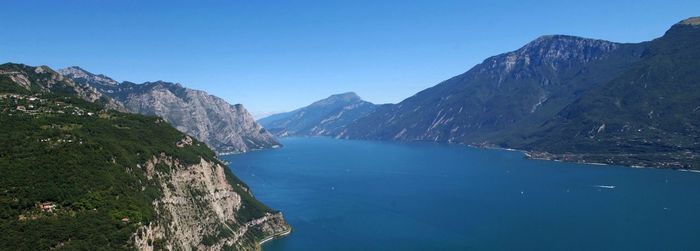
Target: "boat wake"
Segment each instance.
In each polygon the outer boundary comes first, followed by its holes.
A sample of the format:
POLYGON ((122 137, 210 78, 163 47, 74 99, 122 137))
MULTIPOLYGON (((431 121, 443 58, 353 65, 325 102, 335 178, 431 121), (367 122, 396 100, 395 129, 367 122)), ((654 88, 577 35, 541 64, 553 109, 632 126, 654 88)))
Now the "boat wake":
POLYGON ((617 186, 611 185, 595 185, 592 187, 600 188, 609 189, 613 189, 617 186))

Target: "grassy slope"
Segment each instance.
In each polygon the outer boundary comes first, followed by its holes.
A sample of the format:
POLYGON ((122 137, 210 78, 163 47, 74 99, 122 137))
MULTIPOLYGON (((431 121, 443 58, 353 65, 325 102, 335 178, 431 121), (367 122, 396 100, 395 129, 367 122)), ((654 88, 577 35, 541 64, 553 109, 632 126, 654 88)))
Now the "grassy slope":
MULTIPOLYGON (((200 142, 179 149, 175 144, 185 136, 159 118, 103 110, 100 106, 57 91, 58 95, 49 93, 36 94, 43 101, 32 101, 9 97, 0 98, 0 190, 0 239, 3 249, 44 250, 54 247, 70 249, 92 249, 96 247, 107 249, 129 249, 129 239, 139 225, 154 220, 155 213, 151 203, 161 195, 160 187, 155 180, 147 180, 143 170, 136 166, 154 155, 164 153, 175 157, 186 163, 199 163, 200 157, 215 162, 214 153, 200 142), (36 206, 42 202, 52 202, 57 206, 53 212, 44 212, 36 206), (18 105, 30 106, 34 106, 34 114, 15 110, 18 105), (122 217, 129 217, 129 224, 121 222, 122 217)), ((270 210, 237 185, 246 186, 231 173, 227 172, 228 179, 243 199, 243 209, 239 213, 240 219, 247 220, 261 216, 270 210)), ((31 93, 17 88, 6 76, 0 75, 0 90, 4 93, 31 93)), ((1 65, 0 70, 21 67, 16 65, 1 65)), ((39 81, 41 76, 31 76, 32 80, 39 81)))

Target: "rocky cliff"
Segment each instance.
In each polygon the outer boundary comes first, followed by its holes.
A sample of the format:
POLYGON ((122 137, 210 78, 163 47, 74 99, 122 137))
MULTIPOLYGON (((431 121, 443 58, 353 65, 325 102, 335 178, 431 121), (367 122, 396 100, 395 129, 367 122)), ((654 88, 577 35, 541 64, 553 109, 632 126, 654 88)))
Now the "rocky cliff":
POLYGON ((264 238, 284 235, 292 231, 279 212, 265 212, 257 216, 245 215, 242 211, 251 209, 241 208, 252 205, 244 205, 244 200, 253 200, 247 187, 240 183, 230 183, 226 169, 221 163, 200 159, 199 163, 187 165, 176 159, 164 154, 153 157, 140 167, 144 168, 148 179, 155 179, 162 190, 162 196, 153 202, 158 220, 149 223, 140 227, 134 235, 135 246, 142 251, 163 248, 170 250, 187 249, 194 247, 199 250, 219 250, 227 248, 238 250, 253 250, 264 238))
POLYGON ((0 174, 0 241, 4 250, 43 250, 64 249, 71 250, 118 249, 161 250, 256 250, 261 241, 289 233, 290 229, 279 212, 270 209, 255 199, 246 185, 235 177, 205 144, 175 129, 161 118, 121 112, 105 108, 99 98, 89 98, 100 93, 93 92, 45 67, 35 67, 13 64, 2 64, 0 68, 0 174))
POLYGON ((179 84, 160 81, 137 84, 129 82, 118 83, 107 76, 93 74, 78 67, 70 67, 58 71, 76 82, 93 88, 123 104, 127 111, 140 114, 160 116, 179 130, 191 135, 207 144, 219 154, 242 152, 258 149, 276 147, 280 145, 275 138, 257 123, 241 104, 231 105, 222 99, 202 91, 185 88, 179 84))

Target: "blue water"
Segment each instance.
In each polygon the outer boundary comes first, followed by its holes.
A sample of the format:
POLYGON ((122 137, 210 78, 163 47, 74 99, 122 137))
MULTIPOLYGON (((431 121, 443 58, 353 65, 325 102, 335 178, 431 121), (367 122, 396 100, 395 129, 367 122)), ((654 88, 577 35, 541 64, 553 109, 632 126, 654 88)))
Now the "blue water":
POLYGON ((581 250, 700 250, 700 173, 665 170, 586 165, 524 159, 521 153, 425 143, 410 144, 367 141, 338 140, 326 138, 287 138, 282 140, 283 148, 223 157, 231 162, 232 171, 248 184, 257 198, 271 207, 282 211, 294 230, 289 236, 266 243, 263 247, 265 251, 294 250, 581 250), (616 186, 611 189, 596 186, 616 186))

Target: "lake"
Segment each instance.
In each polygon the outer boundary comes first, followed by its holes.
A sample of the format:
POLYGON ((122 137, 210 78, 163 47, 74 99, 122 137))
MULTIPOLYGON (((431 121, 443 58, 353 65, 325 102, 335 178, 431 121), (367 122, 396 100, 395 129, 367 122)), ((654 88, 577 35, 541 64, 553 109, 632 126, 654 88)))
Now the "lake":
POLYGON ((264 251, 291 250, 544 250, 696 250, 700 249, 700 173, 667 170, 588 165, 524 159, 522 153, 502 150, 479 149, 454 145, 345 140, 326 138, 282 138, 283 148, 221 157, 231 163, 231 170, 250 186, 254 195, 270 207, 282 211, 294 231, 286 237, 263 244, 264 251))

